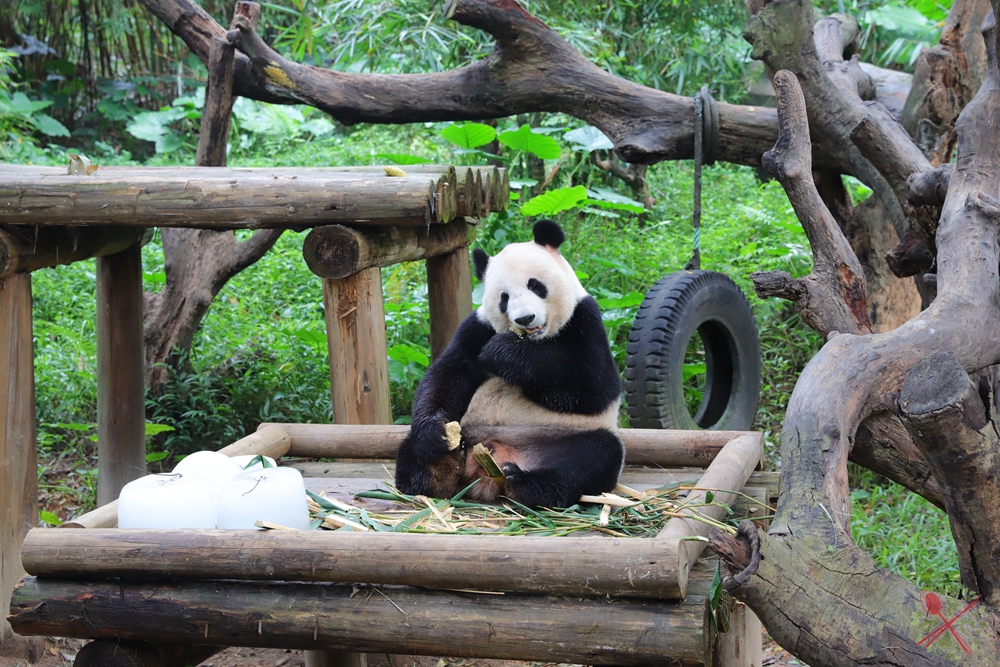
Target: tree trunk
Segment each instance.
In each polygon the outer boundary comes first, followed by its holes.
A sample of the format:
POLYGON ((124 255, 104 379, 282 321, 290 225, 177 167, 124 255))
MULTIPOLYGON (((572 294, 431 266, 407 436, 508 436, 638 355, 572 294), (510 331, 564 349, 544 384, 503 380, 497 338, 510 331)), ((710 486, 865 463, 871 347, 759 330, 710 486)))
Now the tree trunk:
MULTIPOLYGON (((757 612, 773 637, 811 665, 995 665, 1000 628, 996 597, 996 528, 1000 523, 1000 507, 996 507, 996 427, 990 420, 990 383, 971 385, 967 376, 1000 360, 1000 341, 993 333, 1000 324, 999 251, 1000 204, 993 197, 999 177, 1000 134, 997 130, 1000 84, 995 55, 995 23, 991 19, 985 34, 990 60, 985 83, 957 120, 958 157, 936 231, 938 297, 924 312, 889 333, 861 336, 843 334, 833 337, 803 372, 789 403, 782 435, 783 491, 772 528, 766 533, 744 523, 736 540, 715 532, 711 542, 726 554, 723 585, 757 612), (877 569, 869 558, 852 544, 847 523, 850 499, 845 464, 863 419, 886 411, 902 413, 938 484, 960 548, 963 580, 981 595, 973 600, 958 600, 920 589, 899 577, 877 569)), ((771 21, 793 1, 765 7, 762 21, 771 21)), ((794 107, 781 102, 779 89, 779 118, 797 113, 794 107)), ((789 122, 788 131, 797 136, 802 129, 789 122)))

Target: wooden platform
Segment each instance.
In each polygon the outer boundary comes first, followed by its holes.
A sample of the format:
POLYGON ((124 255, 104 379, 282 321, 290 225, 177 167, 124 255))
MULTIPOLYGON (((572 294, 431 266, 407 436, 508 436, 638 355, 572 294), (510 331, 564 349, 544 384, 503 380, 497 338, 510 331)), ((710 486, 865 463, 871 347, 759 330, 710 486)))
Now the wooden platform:
MULTIPOLYGON (((732 610, 728 633, 712 635, 708 602, 714 565, 698 557, 703 523, 675 517, 656 538, 459 536, 393 533, 117 530, 115 503, 71 524, 85 529, 34 529, 26 538, 21 559, 29 574, 14 592, 10 621, 17 633, 153 642, 159 645, 226 645, 417 654, 603 664, 677 664, 760 667, 760 625, 743 606, 732 610)), ((304 471, 310 489, 345 495, 376 486, 391 476, 391 462, 320 462, 298 458, 315 447, 352 452, 359 429, 339 426, 264 425, 259 432, 222 451, 289 456, 284 463, 304 471)), ((622 480, 634 487, 693 481, 691 496, 709 491, 733 503, 736 489, 768 503, 777 484, 776 474, 756 472, 762 445, 759 434, 720 434, 722 438, 701 432, 689 438, 719 453, 707 468, 657 468, 628 466, 622 480)), ((693 452, 682 431, 624 432, 625 442, 645 443, 631 457, 689 460, 693 452)), ((380 438, 398 439, 405 429, 374 429, 380 438)))

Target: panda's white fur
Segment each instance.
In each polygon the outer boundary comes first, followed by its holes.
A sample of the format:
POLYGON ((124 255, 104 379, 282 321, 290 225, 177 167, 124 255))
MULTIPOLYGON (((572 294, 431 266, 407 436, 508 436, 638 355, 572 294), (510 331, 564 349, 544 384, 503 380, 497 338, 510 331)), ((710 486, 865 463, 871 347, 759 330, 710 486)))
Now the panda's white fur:
POLYGON ((478 319, 489 324, 499 333, 510 331, 536 340, 555 336, 572 316, 578 302, 588 295, 572 268, 556 248, 532 242, 510 244, 489 260, 484 278, 483 304, 477 311, 478 319), (548 297, 541 298, 527 286, 533 278, 546 286, 548 297), (529 325, 518 324, 516 319, 531 315, 535 316, 529 325), (506 303, 506 312, 502 312, 500 305, 505 292, 508 296, 506 303))

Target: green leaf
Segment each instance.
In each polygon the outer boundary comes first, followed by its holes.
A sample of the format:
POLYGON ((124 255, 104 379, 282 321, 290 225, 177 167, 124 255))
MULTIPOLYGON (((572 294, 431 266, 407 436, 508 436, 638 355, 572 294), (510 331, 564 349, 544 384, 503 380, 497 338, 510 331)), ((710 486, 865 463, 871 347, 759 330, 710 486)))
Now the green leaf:
POLYGON ((293 331, 294 336, 298 339, 312 347, 322 352, 327 351, 328 339, 327 335, 324 331, 317 329, 309 329, 301 328, 293 331))
POLYGON ((44 113, 35 113, 30 117, 30 122, 42 133, 48 136, 70 136, 69 130, 58 120, 44 113))
POLYGON ((450 125, 441 130, 440 135, 450 142, 462 148, 473 149, 491 142, 496 138, 496 129, 488 125, 477 123, 466 123, 461 125, 456 124, 450 125))
POLYGON ((644 294, 634 291, 626 295, 619 298, 603 298, 598 300, 599 306, 603 309, 627 308, 640 305, 644 299, 644 294))
POLYGON ((160 154, 172 153, 182 147, 183 143, 182 138, 175 133, 171 132, 156 140, 156 152, 160 154))
POLYGON ((145 425, 145 436, 148 438, 164 432, 170 432, 177 430, 173 427, 165 424, 160 424, 147 422, 145 425))
POLYGON ((646 211, 642 205, 590 199, 587 199, 582 205, 594 206, 606 210, 622 210, 640 214, 646 211))
POLYGON ((379 153, 374 155, 374 157, 379 158, 386 159, 396 164, 403 165, 411 165, 424 164, 432 162, 432 159, 415 155, 391 153, 379 153))
POLYGON ((703 375, 707 373, 707 363, 691 363, 689 364, 684 364, 682 372, 683 376, 683 382, 699 375, 703 375))
POLYGON ((162 118, 158 113, 152 112, 145 112, 137 115, 126 127, 126 131, 137 138, 148 141, 155 141, 165 134, 167 130, 162 118))
POLYGON ((387 350, 389 358, 402 364, 416 363, 423 367, 427 367, 430 361, 424 353, 417 349, 404 343, 392 346, 387 350))
POLYGON ((711 503, 714 501, 715 495, 712 491, 708 490, 710 491, 706 491, 706 503, 711 503))
POLYGON ((532 199, 521 207, 521 213, 525 216, 550 215, 579 206, 587 199, 586 188, 581 185, 567 188, 560 188, 548 191, 532 199))
POLYGON ((41 510, 39 514, 42 521, 49 525, 54 526, 58 526, 63 523, 58 516, 51 512, 45 510, 41 510))
POLYGON ((710 588, 709 597, 710 618, 713 631, 718 635, 719 629, 717 625, 716 614, 723 591, 723 587, 721 581, 721 559, 717 565, 710 588))
POLYGON ((159 452, 152 452, 147 454, 145 458, 147 463, 153 463, 161 461, 170 456, 170 452, 166 451, 159 452))
POLYGON ((573 144, 572 149, 578 151, 590 152, 596 150, 612 150, 614 146, 610 139, 602 132, 598 128, 589 125, 570 131, 563 135, 564 140, 573 144))
POLYGON ((526 123, 516 131, 508 131, 501 133, 498 137, 499 142, 515 150, 529 152, 542 159, 557 159, 560 155, 561 150, 557 141, 546 135, 534 133, 526 123))

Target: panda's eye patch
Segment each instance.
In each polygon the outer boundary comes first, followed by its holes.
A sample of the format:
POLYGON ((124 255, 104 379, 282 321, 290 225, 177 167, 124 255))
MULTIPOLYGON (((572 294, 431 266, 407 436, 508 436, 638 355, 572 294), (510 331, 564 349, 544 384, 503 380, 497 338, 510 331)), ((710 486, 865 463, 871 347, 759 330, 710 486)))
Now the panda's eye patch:
POLYGON ((509 296, 506 292, 501 293, 499 307, 502 314, 507 312, 509 296))
POLYGON ((534 293, 540 298, 544 299, 547 295, 547 287, 541 282, 534 278, 530 278, 527 284, 528 289, 534 293))

